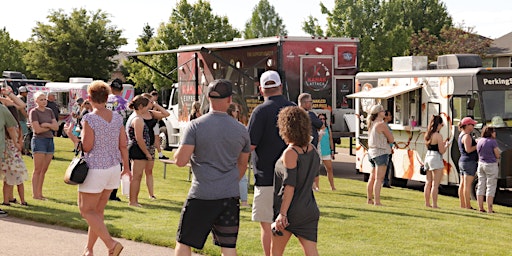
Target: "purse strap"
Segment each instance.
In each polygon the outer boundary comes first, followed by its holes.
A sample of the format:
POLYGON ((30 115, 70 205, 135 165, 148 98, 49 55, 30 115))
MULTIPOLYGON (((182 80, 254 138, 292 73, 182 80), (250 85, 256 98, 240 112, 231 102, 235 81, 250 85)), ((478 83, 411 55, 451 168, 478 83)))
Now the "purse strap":
POLYGON ((75 157, 78 156, 79 152, 82 158, 83 156, 84 158, 83 146, 81 141, 79 141, 75 149, 75 157))

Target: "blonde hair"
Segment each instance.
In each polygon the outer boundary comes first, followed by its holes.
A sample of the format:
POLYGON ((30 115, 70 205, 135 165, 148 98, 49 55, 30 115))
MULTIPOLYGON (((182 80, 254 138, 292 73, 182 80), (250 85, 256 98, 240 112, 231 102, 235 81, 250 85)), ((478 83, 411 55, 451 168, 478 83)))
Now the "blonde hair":
POLYGON ((38 91, 33 94, 33 99, 35 100, 41 96, 44 95, 46 98, 47 94, 46 93, 41 91, 38 91))
POLYGON ((106 83, 105 82, 100 80, 95 80, 97 81, 94 81, 88 86, 87 91, 92 102, 102 104, 102 103, 106 103, 108 99, 108 96, 111 92, 110 86, 106 83))
POLYGON ((367 119, 368 130, 370 130, 373 124, 380 112, 385 111, 384 107, 382 105, 378 104, 377 104, 373 106, 372 107, 369 112, 367 119))

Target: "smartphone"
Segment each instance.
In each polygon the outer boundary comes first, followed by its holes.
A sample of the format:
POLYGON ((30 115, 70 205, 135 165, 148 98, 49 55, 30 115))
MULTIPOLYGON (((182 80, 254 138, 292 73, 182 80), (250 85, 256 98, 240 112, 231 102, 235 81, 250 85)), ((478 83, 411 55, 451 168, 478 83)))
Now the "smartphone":
POLYGON ((276 235, 279 236, 283 236, 283 233, 275 228, 274 226, 272 229, 272 233, 275 237, 276 235))

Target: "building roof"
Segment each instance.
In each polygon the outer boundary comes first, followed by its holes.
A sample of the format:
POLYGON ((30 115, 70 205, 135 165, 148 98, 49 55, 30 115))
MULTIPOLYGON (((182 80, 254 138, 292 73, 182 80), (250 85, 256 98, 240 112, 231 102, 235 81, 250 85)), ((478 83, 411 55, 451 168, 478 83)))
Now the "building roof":
POLYGON ((511 32, 507 34, 494 40, 489 49, 488 54, 488 55, 495 56, 512 56, 512 32, 511 32))

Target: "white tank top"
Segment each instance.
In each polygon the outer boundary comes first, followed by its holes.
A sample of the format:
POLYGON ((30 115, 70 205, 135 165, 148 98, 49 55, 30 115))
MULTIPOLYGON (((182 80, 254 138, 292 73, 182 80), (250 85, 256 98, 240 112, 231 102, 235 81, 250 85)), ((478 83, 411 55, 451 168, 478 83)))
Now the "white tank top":
POLYGON ((383 155, 387 154, 391 154, 391 149, 387 140, 386 136, 382 133, 377 131, 376 128, 377 123, 375 123, 371 129, 369 135, 369 141, 368 143, 369 147, 368 151, 370 158, 374 158, 383 155))

